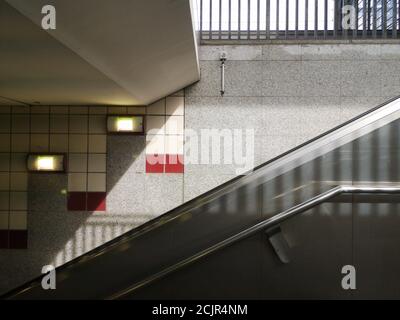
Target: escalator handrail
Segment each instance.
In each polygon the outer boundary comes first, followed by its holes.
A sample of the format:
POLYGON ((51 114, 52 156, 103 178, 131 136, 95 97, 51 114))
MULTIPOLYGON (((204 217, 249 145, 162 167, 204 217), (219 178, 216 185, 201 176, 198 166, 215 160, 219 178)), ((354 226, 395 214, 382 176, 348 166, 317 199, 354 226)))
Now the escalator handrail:
POLYGON ((341 194, 400 194, 400 186, 386 185, 381 186, 361 185, 339 185, 303 202, 258 223, 203 250, 175 264, 160 271, 109 297, 109 300, 120 299, 138 289, 154 282, 211 254, 217 251, 253 235, 259 232, 273 227, 289 219, 331 199, 341 194))

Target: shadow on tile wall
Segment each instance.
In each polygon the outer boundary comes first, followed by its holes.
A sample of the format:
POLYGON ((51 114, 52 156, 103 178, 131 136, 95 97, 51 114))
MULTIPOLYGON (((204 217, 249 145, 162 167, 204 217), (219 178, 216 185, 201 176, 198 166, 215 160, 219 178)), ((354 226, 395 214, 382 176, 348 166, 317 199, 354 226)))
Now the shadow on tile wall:
MULTIPOLYGON (((96 147, 90 152, 90 137, 86 146, 79 142, 71 144, 71 127, 78 131, 72 133, 77 135, 94 134, 105 134, 105 129, 91 124, 91 116, 89 115, 87 127, 83 128, 69 116, 69 123, 65 129, 57 132, 47 126, 41 129, 47 132, 46 146, 34 151, 51 152, 68 152, 69 171, 64 174, 39 174, 31 173, 27 175, 28 244, 27 249, 18 250, 8 249, 0 250, 0 263, 2 271, 0 275, 0 294, 5 292, 39 275, 43 266, 49 264, 59 266, 82 254, 163 213, 183 202, 183 174, 170 174, 166 173, 146 174, 146 140, 150 144, 154 137, 123 135, 107 135, 107 153, 102 166, 98 161, 91 167, 89 157, 102 154, 96 147), (106 211, 87 211, 69 210, 68 200, 71 193, 89 194, 92 190, 99 193, 106 190, 106 211), (90 175, 101 175, 107 173, 104 187, 102 180, 90 182, 90 175), (68 136, 69 141, 62 141, 64 136, 68 136), (65 148, 58 149, 64 142, 65 148)), ((135 114, 146 113, 145 108, 109 107, 108 114, 135 114)), ((165 144, 167 133, 155 134, 158 138, 158 152, 165 152, 165 144)), ((29 142, 22 155, 32 152, 32 127, 25 134, 29 136, 29 142)), ((164 122, 159 124, 165 128, 169 117, 164 110, 156 115, 164 117, 164 122)), ((105 128, 105 114, 96 114, 97 124, 103 123, 105 128)), ((183 100, 183 92, 175 94, 183 100)), ((165 110, 166 97, 163 101, 165 110)))

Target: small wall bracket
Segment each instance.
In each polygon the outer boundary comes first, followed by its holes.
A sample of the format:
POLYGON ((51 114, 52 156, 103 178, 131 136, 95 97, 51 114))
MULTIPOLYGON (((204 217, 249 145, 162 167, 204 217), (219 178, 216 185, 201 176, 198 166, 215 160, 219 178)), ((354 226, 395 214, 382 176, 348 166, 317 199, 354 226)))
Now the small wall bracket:
POLYGON ((220 89, 221 96, 223 96, 225 92, 225 71, 226 53, 224 52, 222 52, 220 56, 220 60, 221 64, 220 69, 221 67, 221 91, 220 89))
POLYGON ((282 263, 286 264, 290 262, 289 251, 290 250, 289 245, 286 239, 281 230, 280 226, 277 226, 266 230, 265 232, 271 245, 278 257, 282 263))

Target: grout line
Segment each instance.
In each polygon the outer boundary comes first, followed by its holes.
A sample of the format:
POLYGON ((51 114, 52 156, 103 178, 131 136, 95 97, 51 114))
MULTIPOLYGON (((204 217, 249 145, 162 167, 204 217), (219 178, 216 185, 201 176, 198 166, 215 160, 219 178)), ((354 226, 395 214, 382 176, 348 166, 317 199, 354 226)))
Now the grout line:
POLYGON ((48 149, 47 147, 48 152, 52 152, 50 150, 50 109, 49 107, 47 115, 48 119, 47 120, 48 126, 47 130, 48 128, 47 132, 48 136, 48 149))
POLYGON ((11 105, 10 110, 10 114, 9 119, 10 117, 9 123, 10 121, 9 136, 9 158, 8 179, 8 220, 7 239, 7 249, 10 249, 10 234, 11 206, 11 172, 12 152, 12 109, 13 107, 11 105))
MULTIPOLYGON (((107 126, 106 124, 105 133, 106 138, 105 161, 105 169, 104 167, 105 175, 105 195, 104 200, 105 204, 105 208, 104 212, 106 213, 108 208, 107 204, 108 188, 107 189, 108 183, 108 176, 107 172, 108 164, 108 137, 107 130, 107 126)), ((127 108, 127 113, 128 111, 128 106, 127 108)), ((106 114, 106 118, 107 120, 107 116, 106 114)))
POLYGON ((89 189, 88 191, 89 183, 89 124, 90 126, 89 117, 89 109, 88 107, 87 121, 86 119, 87 125, 87 129, 86 134, 87 144, 86 163, 86 211, 88 211, 88 195, 89 189))
POLYGON ((67 110, 67 128, 66 133, 68 138, 67 139, 68 146, 67 147, 67 188, 67 197, 66 201, 67 211, 69 211, 68 209, 68 205, 70 185, 70 168, 69 163, 70 147, 70 135, 69 131, 70 121, 70 114, 69 116, 70 111, 70 107, 68 105, 67 110))
POLYGON ((182 205, 185 201, 185 178, 186 174, 185 161, 185 143, 186 143, 185 139, 186 119, 186 93, 184 88, 183 91, 183 151, 182 149, 183 155, 183 163, 182 186, 182 205))

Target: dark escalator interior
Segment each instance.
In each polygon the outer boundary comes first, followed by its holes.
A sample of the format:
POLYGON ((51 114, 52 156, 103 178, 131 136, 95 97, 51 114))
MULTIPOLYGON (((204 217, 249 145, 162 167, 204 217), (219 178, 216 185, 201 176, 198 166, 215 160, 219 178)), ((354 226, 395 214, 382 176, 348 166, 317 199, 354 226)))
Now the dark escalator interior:
POLYGON ((400 258, 397 253, 400 242, 400 188, 400 98, 396 98, 258 167, 253 171, 228 182, 56 269, 57 290, 42 290, 40 277, 6 295, 10 299, 176 299, 221 298, 225 299, 338 298, 400 298, 400 258), (346 265, 356 265, 358 284, 357 290, 343 290, 341 286, 341 268, 346 265), (339 186, 353 186, 358 192, 333 193, 331 197, 323 197, 339 186), (236 239, 219 247, 228 239, 236 239), (319 200, 307 206, 311 199, 319 200))

